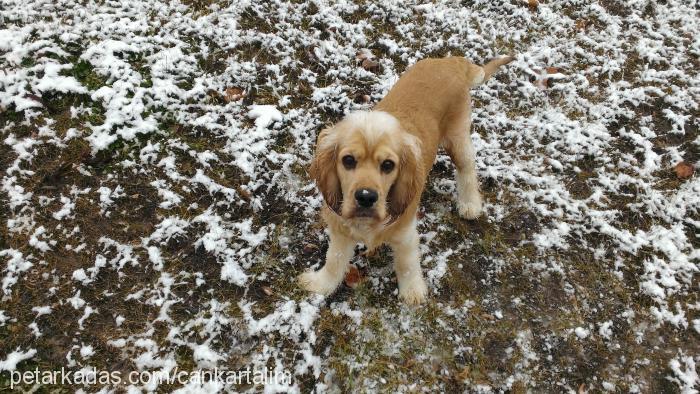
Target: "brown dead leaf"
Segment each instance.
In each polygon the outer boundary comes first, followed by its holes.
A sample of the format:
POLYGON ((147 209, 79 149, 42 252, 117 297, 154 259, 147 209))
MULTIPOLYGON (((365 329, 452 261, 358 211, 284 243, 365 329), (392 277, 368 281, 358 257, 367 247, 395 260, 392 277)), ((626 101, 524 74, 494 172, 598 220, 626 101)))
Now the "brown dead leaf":
POLYGON ((355 98, 354 102, 360 104, 365 104, 370 102, 371 101, 371 97, 369 95, 365 94, 358 94, 355 98))
POLYGON ((251 193, 247 190, 239 186, 237 189, 238 193, 246 200, 249 201, 253 198, 252 197, 251 193))
POLYGON ((578 394, 585 394, 586 392, 586 387, 585 383, 581 383, 579 387, 578 388, 578 394))
POLYGON ((461 371, 457 373, 456 377, 460 380, 464 381, 469 379, 471 374, 470 375, 471 370, 469 366, 465 366, 461 371))
POLYGON ((551 86, 551 75, 560 73, 562 71, 556 67, 547 67, 542 70, 534 70, 537 74, 531 77, 531 82, 536 85, 539 89, 545 90, 551 86))
POLYGON ((537 10, 539 5, 539 1, 537 0, 527 0, 528 7, 533 11, 535 11, 537 10))
POLYGON ((379 63, 369 58, 367 58, 362 61, 362 67, 366 70, 372 72, 378 72, 380 67, 379 63))
POLYGON ((302 253, 305 255, 309 255, 313 253, 319 249, 319 248, 317 245, 309 243, 305 243, 303 246, 302 253))
POLYGON ((692 176, 694 172, 694 166, 686 162, 680 162, 675 166, 674 170, 678 178, 682 179, 686 179, 692 176))
POLYGON ((350 264, 348 271, 345 276, 345 283, 349 288, 355 289, 364 279, 361 274, 358 268, 354 264, 350 264))
POLYGON ((227 103, 233 101, 237 101, 243 98, 247 95, 245 91, 243 89, 236 87, 230 87, 226 89, 224 99, 227 103))

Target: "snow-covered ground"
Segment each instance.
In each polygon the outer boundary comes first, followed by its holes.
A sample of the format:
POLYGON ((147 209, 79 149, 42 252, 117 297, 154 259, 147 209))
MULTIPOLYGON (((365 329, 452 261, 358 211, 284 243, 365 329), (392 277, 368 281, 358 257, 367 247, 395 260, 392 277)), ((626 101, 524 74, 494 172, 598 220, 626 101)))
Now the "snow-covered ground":
POLYGON ((0 387, 11 385, 12 372, 61 370, 152 373, 150 381, 73 383, 86 391, 121 388, 185 392, 240 391, 441 391, 698 392, 700 353, 700 177, 692 173, 700 157, 699 110, 700 22, 694 1, 465 1, 461 3, 278 1, 119 1, 1 0, 0 9, 0 387), (474 93, 474 140, 487 213, 473 223, 461 220, 454 210, 452 164, 441 154, 432 172, 420 215, 424 272, 430 284, 430 303, 413 309, 399 303, 388 250, 354 259, 365 279, 355 290, 344 287, 328 298, 303 293, 293 282, 298 273, 321 264, 327 241, 317 213, 322 201, 306 171, 319 129, 353 110, 371 108, 406 68, 421 58, 460 55, 480 63, 500 54, 515 54, 516 60, 474 93), (244 384, 232 380, 160 382, 155 378, 216 368, 222 371, 265 370, 285 377, 244 384))

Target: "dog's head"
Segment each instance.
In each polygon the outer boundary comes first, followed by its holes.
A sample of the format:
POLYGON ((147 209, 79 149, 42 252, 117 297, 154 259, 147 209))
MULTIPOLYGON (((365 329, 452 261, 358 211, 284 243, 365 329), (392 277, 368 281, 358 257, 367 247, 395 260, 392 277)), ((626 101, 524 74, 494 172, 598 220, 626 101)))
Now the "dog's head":
POLYGON ((422 166, 420 142, 416 137, 402 130, 397 119, 387 113, 378 111, 352 113, 333 127, 325 129, 319 134, 315 156, 310 167, 310 174, 315 180, 328 206, 336 213, 344 218, 380 222, 392 222, 403 213, 420 189, 422 166))

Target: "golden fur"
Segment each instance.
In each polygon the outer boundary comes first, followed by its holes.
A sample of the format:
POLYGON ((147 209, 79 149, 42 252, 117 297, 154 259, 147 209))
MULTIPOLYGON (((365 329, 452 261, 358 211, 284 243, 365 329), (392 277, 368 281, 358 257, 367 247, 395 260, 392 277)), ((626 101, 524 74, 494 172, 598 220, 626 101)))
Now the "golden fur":
POLYGON ((424 301, 427 291, 420 268, 416 214, 425 183, 440 146, 444 147, 457 168, 457 207, 461 216, 472 219, 480 215, 482 207, 470 135, 471 113, 469 89, 484 82, 502 65, 512 61, 510 57, 498 58, 481 67, 470 63, 460 56, 440 59, 426 59, 418 62, 405 72, 386 96, 372 111, 351 113, 336 125, 321 132, 318 138, 316 154, 310 168, 310 174, 315 180, 326 203, 321 214, 329 229, 330 242, 324 267, 316 272, 307 272, 299 276, 301 287, 324 295, 333 292, 342 281, 357 242, 363 242, 370 250, 387 242, 394 250, 394 265, 398 280, 400 297, 412 305, 424 301), (357 194, 372 190, 378 197, 370 208, 363 206, 357 194))

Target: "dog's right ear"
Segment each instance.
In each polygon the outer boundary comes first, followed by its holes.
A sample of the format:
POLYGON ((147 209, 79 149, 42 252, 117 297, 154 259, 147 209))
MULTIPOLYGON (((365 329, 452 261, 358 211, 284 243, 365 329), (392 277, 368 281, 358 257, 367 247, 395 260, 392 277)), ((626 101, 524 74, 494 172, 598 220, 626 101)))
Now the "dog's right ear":
POLYGON ((333 128, 325 128, 318 136, 315 155, 311 163, 309 170, 310 175, 315 181, 326 203, 330 209, 340 215, 340 211, 342 198, 342 193, 336 165, 337 159, 338 143, 336 133, 333 128))

